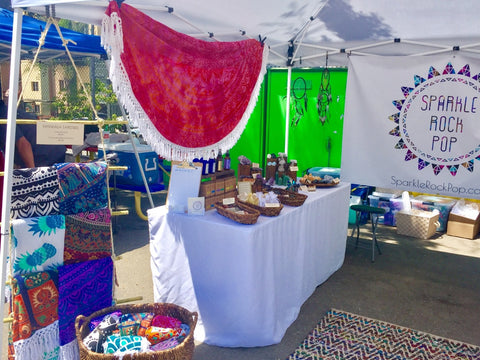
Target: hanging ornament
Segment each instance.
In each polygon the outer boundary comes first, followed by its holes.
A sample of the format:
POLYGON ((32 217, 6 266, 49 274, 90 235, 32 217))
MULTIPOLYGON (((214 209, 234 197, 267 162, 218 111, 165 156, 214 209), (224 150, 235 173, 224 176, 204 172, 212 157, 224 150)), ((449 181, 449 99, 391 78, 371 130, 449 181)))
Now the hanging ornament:
POLYGON ((303 116, 307 109, 308 103, 308 99, 306 91, 307 91, 307 85, 305 79, 299 76, 294 82, 292 88, 291 93, 294 100, 292 104, 293 104, 294 115, 290 124, 290 126, 297 126, 300 120, 303 116))
POLYGON ((320 83, 319 93, 317 97, 317 108, 320 122, 321 122, 323 126, 328 119, 329 111, 329 105, 332 100, 330 80, 330 73, 328 69, 328 54, 327 52, 325 68, 322 73, 321 84, 320 83))

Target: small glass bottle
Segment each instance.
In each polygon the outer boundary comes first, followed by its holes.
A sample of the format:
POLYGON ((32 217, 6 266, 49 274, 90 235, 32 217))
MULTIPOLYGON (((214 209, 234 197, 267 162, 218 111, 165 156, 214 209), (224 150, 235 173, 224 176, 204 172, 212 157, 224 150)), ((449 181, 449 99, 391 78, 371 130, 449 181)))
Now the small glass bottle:
POLYGON ((224 159, 223 166, 224 170, 230 170, 231 166, 231 161, 228 149, 227 151, 224 159))
POLYGON ((223 162, 224 162, 221 150, 220 149, 217 156, 216 165, 216 171, 219 172, 223 171, 224 170, 224 166, 223 162))

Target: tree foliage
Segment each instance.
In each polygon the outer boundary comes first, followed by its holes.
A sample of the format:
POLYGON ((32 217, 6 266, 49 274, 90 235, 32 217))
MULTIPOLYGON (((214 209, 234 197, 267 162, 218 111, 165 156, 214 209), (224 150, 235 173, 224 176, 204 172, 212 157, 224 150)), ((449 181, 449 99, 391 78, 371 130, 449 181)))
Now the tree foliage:
MULTIPOLYGON (((65 120, 72 119, 93 118, 93 111, 90 103, 82 88, 77 85, 76 77, 72 77, 68 82, 66 88, 60 92, 58 96, 54 100, 52 104, 57 119, 65 120)), ((117 99, 113 91, 111 84, 106 84, 99 79, 95 79, 95 109, 98 113, 101 109, 103 105, 117 104, 117 99)), ((87 91, 91 94, 91 88, 90 84, 86 84, 87 91)))

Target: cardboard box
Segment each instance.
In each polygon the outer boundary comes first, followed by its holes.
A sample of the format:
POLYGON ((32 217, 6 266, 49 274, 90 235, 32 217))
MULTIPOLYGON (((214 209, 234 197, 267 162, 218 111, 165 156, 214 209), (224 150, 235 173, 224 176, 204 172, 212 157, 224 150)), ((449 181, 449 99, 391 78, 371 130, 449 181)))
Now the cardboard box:
POLYGON ((460 237, 464 238, 473 239, 478 235, 480 228, 480 214, 478 214, 477 218, 473 220, 462 216, 450 213, 448 218, 447 229, 447 235, 460 237))

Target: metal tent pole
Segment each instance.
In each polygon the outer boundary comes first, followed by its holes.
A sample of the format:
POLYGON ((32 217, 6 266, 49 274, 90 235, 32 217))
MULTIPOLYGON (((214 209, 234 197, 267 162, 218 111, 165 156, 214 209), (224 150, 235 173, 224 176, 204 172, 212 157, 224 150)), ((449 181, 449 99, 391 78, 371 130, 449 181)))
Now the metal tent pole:
MULTIPOLYGON (((20 63, 20 56, 22 29, 23 13, 23 9, 15 8, 14 13, 12 41, 10 70, 9 85, 10 92, 8 100, 8 107, 5 155, 5 170, 2 208, 1 223, 1 236, 0 255, 2 263, 0 270, 0 314, 4 314, 6 273, 6 266, 10 240, 10 219, 13 165, 14 161, 15 139, 17 108, 18 86, 20 63)), ((4 326, 0 326, 0 339, 3 339, 4 326)), ((0 353, 7 353, 2 348, 4 342, 0 342, 0 353)))

